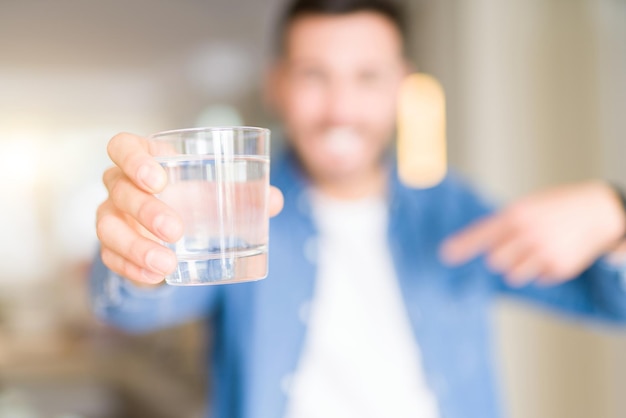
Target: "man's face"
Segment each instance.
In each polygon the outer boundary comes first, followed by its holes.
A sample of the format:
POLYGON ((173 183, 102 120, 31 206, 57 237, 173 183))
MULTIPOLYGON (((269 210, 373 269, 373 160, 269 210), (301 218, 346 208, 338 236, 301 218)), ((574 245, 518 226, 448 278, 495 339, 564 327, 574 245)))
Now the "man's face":
POLYGON ((304 166, 314 180, 341 181, 368 175, 379 166, 381 157, 392 138, 395 121, 397 93, 406 71, 400 34, 392 22, 382 15, 372 12, 359 12, 340 16, 308 15, 297 18, 286 32, 284 55, 274 74, 271 94, 284 123, 287 135, 304 166))

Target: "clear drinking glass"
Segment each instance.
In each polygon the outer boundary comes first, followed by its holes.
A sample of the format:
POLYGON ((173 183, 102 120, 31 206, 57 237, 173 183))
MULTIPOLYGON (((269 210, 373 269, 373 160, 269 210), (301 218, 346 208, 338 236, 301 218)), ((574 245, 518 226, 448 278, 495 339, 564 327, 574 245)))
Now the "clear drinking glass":
POLYGON ((167 283, 176 285, 224 284, 264 279, 267 275, 267 260, 269 225, 268 199, 269 193, 269 161, 270 131, 264 128, 244 127, 211 127, 207 128, 176 130, 157 133, 149 136, 150 152, 165 169, 168 176, 168 186, 157 196, 176 211, 184 221, 184 235, 178 242, 165 244, 176 253, 178 260, 177 270, 165 279, 167 283))

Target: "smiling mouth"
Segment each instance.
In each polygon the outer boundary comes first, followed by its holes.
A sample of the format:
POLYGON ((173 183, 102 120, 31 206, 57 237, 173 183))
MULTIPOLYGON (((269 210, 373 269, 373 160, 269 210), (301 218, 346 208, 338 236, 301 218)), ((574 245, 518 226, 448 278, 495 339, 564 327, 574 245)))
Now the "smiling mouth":
POLYGON ((321 142, 324 149, 324 153, 330 158, 337 159, 355 158, 364 151, 364 143, 362 138, 351 128, 334 128, 327 131, 324 135, 321 142))

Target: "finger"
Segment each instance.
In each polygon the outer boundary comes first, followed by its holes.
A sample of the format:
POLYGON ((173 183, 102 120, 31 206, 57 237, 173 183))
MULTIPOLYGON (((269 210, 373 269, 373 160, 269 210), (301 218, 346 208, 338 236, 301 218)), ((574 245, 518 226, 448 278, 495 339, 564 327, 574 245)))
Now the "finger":
POLYGON ((162 240, 169 242, 175 242, 182 236, 184 227, 182 221, 176 212, 171 208, 153 195, 139 189, 125 176, 119 176, 106 184, 109 191, 110 200, 118 210, 129 215, 136 220, 149 231, 162 240))
MULTIPOLYGON (((584 267, 569 269, 565 269, 553 260, 544 262, 542 273, 537 280, 537 284, 544 286, 550 286, 562 283, 574 279, 584 267)), ((582 265, 587 265, 587 263, 583 261, 582 265)))
POLYGON ((281 192, 278 188, 272 186, 270 187, 269 204, 269 213, 271 217, 276 216, 282 210, 284 203, 284 198, 281 192))
POLYGON ((120 168, 116 166, 112 166, 105 170, 102 177, 102 181, 106 188, 110 190, 115 181, 124 175, 120 168))
POLYGON ((540 286, 545 287, 554 286, 566 282, 575 278, 575 276, 551 276, 546 274, 538 275, 536 280, 536 284, 540 286))
POLYGON ((443 244, 440 251, 441 257, 444 262, 453 265, 461 264, 475 257, 479 254, 485 251, 495 243, 500 240, 505 231, 503 230, 501 218, 497 215, 477 222, 459 233, 447 239, 443 244))
POLYGON ((152 193, 157 193, 165 187, 167 181, 167 177, 163 168, 154 160, 149 151, 148 141, 144 138, 132 134, 124 133, 120 133, 112 138, 109 143, 107 150, 110 158, 133 182, 147 192, 152 193))
POLYGON ((101 248, 101 258, 104 264, 108 269, 121 276, 132 281, 143 283, 154 284, 162 282, 164 280, 164 276, 142 268, 120 255, 106 248, 101 248))
POLYGON ((177 262, 176 258, 173 252, 158 243, 143 236, 133 229, 126 223, 121 214, 117 214, 110 210, 103 210, 100 215, 98 220, 96 229, 98 237, 102 243, 102 247, 111 251, 119 255, 137 267, 151 271, 160 275, 164 276, 172 272, 176 268, 177 262))
POLYGON ((543 268, 540 260, 529 253, 529 254, 519 258, 505 273, 505 278, 508 284, 514 287, 522 287, 537 279, 541 274, 543 268))
POLYGON ((529 246, 515 234, 510 233, 500 238, 502 240, 493 244, 487 256, 487 264, 494 272, 503 273, 511 269, 521 258, 527 254, 529 250, 529 246))

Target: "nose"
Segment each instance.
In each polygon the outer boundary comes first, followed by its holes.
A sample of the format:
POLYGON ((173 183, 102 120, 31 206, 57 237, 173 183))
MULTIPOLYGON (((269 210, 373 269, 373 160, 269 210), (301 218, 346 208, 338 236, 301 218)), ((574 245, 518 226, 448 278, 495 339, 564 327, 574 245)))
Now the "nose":
POLYGON ((327 123, 332 126, 352 125, 356 120, 357 115, 359 111, 359 102, 357 89, 348 82, 340 80, 336 80, 328 86, 326 105, 326 111, 327 123))

